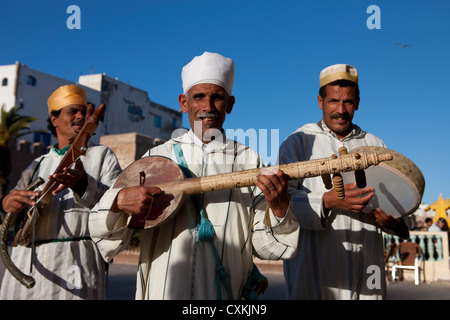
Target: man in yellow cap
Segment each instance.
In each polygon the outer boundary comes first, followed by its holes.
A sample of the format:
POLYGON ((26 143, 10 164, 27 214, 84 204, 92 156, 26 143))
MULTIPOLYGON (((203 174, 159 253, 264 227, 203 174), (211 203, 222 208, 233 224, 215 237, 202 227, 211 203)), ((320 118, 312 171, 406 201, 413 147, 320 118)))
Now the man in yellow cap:
POLYGON ((48 120, 50 131, 56 136, 58 141, 48 153, 34 160, 23 173, 16 187, 0 201, 0 211, 19 214, 28 205, 33 206, 35 202, 32 197, 39 196, 44 184, 36 191, 25 191, 26 187, 38 177, 48 180, 51 176, 60 183, 49 203, 41 213, 41 216, 36 225, 35 242, 35 254, 31 255, 31 248, 23 246, 13 247, 11 258, 15 265, 24 272, 28 272, 32 263, 32 277, 37 281, 33 288, 27 289, 6 271, 1 286, 0 299, 59 299, 63 300, 84 299, 105 299, 105 264, 95 244, 90 237, 88 226, 89 211, 99 200, 121 171, 116 157, 110 149, 104 146, 89 144, 86 155, 81 157, 74 168, 67 168, 64 173, 54 174, 55 170, 79 132, 85 121, 87 104, 85 91, 80 87, 68 84, 57 89, 48 99, 48 108, 50 116, 48 120))
MULTIPOLYGON (((373 196, 373 188, 356 189, 356 184, 345 185, 345 200, 337 200, 333 190, 327 191, 320 177, 290 181, 290 192, 294 213, 301 227, 299 238, 298 254, 294 259, 283 262, 289 299, 382 299, 385 295, 385 285, 382 231, 398 234, 403 237, 410 236, 407 227, 403 220, 399 221, 379 210, 369 214, 361 212, 373 196)), ((350 150, 362 146, 385 146, 382 140, 364 131, 352 122, 360 103, 357 69, 347 64, 336 64, 323 69, 320 75, 320 90, 317 98, 319 107, 322 111, 322 119, 317 123, 307 124, 293 132, 280 146, 279 164, 329 157, 333 154, 338 154, 339 147, 344 147, 350 150)))

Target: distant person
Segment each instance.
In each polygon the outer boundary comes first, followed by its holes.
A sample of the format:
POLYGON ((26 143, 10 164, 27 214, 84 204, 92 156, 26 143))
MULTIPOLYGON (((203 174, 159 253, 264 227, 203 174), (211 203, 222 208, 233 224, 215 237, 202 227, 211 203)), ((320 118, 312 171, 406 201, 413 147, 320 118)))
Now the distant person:
MULTIPOLYGON (((219 54, 206 52, 190 61, 182 70, 183 93, 178 96, 182 112, 187 113, 190 125, 190 131, 148 151, 144 156, 155 155, 168 157, 194 177, 235 172, 258 168, 263 169, 262 174, 255 174, 257 181, 253 186, 208 192, 186 199, 179 211, 174 216, 161 225, 140 231, 140 258, 138 270, 136 299, 228 299, 255 298, 251 284, 253 265, 253 254, 262 259, 291 259, 296 253, 299 226, 292 214, 288 193, 288 177, 280 170, 265 174, 263 162, 255 151, 235 141, 226 138, 223 126, 226 116, 231 113, 235 100, 232 91, 234 76, 234 61, 219 54), (215 230, 206 238, 201 230, 210 222, 215 230), (213 131, 218 135, 213 141, 210 137, 213 131)), ((162 192, 158 187, 138 187, 114 188, 108 190, 90 216, 90 230, 95 233, 95 238, 104 258, 109 261, 126 246, 133 232, 128 226, 132 214, 148 214, 152 202, 158 200, 162 192)))
MULTIPOLYGON (((403 238, 409 238, 409 230, 404 220, 393 218, 379 208, 368 215, 362 211, 372 197, 374 189, 370 187, 357 190, 356 183, 345 185, 345 200, 338 200, 333 190, 327 191, 320 177, 290 181, 290 192, 294 213, 301 227, 300 231, 298 253, 296 257, 284 262, 284 268, 289 299, 383 299, 386 293, 383 232, 393 233, 403 238)), ((321 71, 318 104, 322 112, 322 119, 317 123, 307 124, 293 132, 280 146, 280 164, 328 157, 332 154, 338 154, 339 147, 345 147, 349 150, 362 146, 385 146, 382 140, 364 131, 352 122, 360 102, 357 70, 352 66, 344 64, 330 66, 321 71)))
MULTIPOLYGON (((15 189, 1 199, 0 211, 18 214, 28 205, 32 206, 36 202, 31 197, 39 196, 44 184, 36 191, 25 191, 26 187, 36 178, 41 177, 47 182, 50 177, 54 178, 59 185, 50 201, 43 211, 36 225, 35 251, 31 276, 36 280, 34 288, 28 289, 15 279, 9 272, 5 271, 0 293, 0 299, 48 300, 106 299, 106 273, 105 264, 97 247, 90 237, 88 222, 90 211, 117 177, 121 171, 117 158, 109 148, 99 145, 89 144, 85 156, 81 156, 75 168, 67 168, 65 172, 53 174, 85 123, 87 106, 85 90, 73 84, 57 88, 48 99, 48 111, 50 116, 48 120, 49 129, 57 138, 57 142, 48 153, 34 160, 22 174, 15 189)), ((12 248, 11 258, 13 262, 22 272, 30 271, 31 248, 20 245, 12 248)))
POLYGON ((438 226, 439 227, 441 231, 447 231, 447 232, 449 231, 449 227, 447 222, 446 219, 442 218, 439 218, 437 222, 438 226))
POLYGON ((437 223, 433 223, 433 219, 431 218, 426 218, 425 221, 425 223, 428 229, 428 231, 433 232, 437 232, 441 231, 441 230, 437 223))

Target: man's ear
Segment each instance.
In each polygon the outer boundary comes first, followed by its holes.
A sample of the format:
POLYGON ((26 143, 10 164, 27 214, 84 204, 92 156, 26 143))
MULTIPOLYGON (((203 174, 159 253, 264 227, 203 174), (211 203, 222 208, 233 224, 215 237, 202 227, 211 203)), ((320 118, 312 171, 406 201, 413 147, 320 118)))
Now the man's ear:
POLYGON ((181 110, 183 113, 187 113, 188 109, 187 104, 187 99, 186 95, 182 94, 180 94, 179 97, 179 102, 181 110))
POLYGON ((320 109, 323 110, 323 98, 319 95, 317 96, 318 104, 320 109))
POLYGON ((53 115, 50 115, 50 120, 53 126, 56 128, 56 121, 58 117, 53 115))
POLYGON ((230 114, 232 110, 235 103, 235 97, 233 96, 229 96, 228 100, 228 104, 226 112, 228 113, 226 114, 230 114))

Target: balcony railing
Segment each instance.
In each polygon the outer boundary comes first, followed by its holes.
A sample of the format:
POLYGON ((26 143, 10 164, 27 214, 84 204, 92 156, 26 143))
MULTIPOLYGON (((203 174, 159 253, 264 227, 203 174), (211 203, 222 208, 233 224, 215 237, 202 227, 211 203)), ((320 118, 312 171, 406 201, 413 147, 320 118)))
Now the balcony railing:
MULTIPOLYGON (((424 261, 439 261, 448 260, 448 236, 446 232, 422 232, 414 231, 410 233, 410 240, 403 240, 395 236, 387 234, 384 235, 385 247, 393 243, 397 245, 401 242, 405 241, 409 241, 417 243, 421 247, 422 251, 422 255, 421 259, 424 261), (445 246, 446 250, 443 250, 445 246)), ((391 260, 393 259, 391 256, 391 260)))
MULTIPOLYGON (((393 243, 397 245, 401 242, 408 241, 417 243, 422 248, 422 255, 420 259, 424 261, 425 281, 441 279, 450 280, 449 253, 448 232, 411 231, 410 234, 410 239, 404 240, 392 235, 384 234, 384 243, 386 247, 393 243)), ((395 260, 399 261, 400 258, 396 252, 395 256, 391 256, 389 259, 389 265, 395 260)))

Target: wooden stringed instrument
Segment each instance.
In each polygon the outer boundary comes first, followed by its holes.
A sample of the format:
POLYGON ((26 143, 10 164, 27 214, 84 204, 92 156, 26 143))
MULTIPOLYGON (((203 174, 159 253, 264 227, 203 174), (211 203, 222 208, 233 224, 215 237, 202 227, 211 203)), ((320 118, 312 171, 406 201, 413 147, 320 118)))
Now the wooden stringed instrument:
MULTIPOLYGON (((186 178, 178 164, 170 159, 160 156, 149 156, 140 159, 131 164, 123 171, 114 184, 113 188, 120 188, 136 186, 155 186, 160 188, 163 192, 152 205, 148 213, 133 216, 129 223, 129 227, 139 229, 146 229, 158 226, 174 215, 182 205, 186 197, 195 194, 218 190, 246 187, 254 185, 261 168, 208 176, 192 178, 186 178)), ((341 199, 345 197, 342 180, 340 173, 352 171, 358 172, 358 177, 370 166, 377 165, 381 162, 392 160, 392 154, 388 152, 373 152, 347 153, 344 147, 340 152, 340 156, 333 155, 332 157, 287 164, 276 166, 292 179, 300 179, 318 176, 322 176, 329 188, 331 181, 330 173, 334 175, 333 180, 335 187, 336 196, 341 199)))

